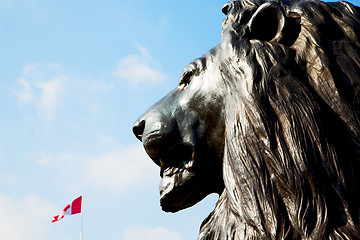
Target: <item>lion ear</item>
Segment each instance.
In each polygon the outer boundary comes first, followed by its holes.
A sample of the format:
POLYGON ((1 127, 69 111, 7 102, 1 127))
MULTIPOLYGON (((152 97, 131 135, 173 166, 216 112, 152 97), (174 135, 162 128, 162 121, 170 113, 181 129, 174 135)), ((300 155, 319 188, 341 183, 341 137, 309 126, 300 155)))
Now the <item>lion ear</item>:
POLYGON ((283 34, 283 30, 285 25, 285 15, 284 11, 280 5, 274 2, 268 2, 261 5, 256 11, 251 18, 249 22, 249 26, 251 38, 260 40, 265 41, 275 41, 279 42, 282 38, 283 34))

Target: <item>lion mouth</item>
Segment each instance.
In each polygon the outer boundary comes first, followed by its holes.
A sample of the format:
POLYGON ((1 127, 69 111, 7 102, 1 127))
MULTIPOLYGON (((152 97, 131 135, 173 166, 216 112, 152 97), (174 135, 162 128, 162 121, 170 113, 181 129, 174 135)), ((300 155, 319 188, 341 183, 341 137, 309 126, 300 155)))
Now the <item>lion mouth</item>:
POLYGON ((163 210, 167 212, 175 212, 194 204, 191 197, 193 193, 195 174, 196 176, 196 162, 194 161, 195 151, 195 145, 190 142, 185 142, 180 137, 172 136, 171 138, 165 134, 159 134, 159 132, 152 132, 143 139, 144 148, 150 157, 160 168, 160 174, 161 180, 159 184, 160 204, 163 210))
POLYGON ((193 170, 194 162, 192 159, 188 159, 181 162, 178 166, 174 167, 166 166, 163 164, 161 164, 160 171, 161 180, 159 185, 160 199, 160 204, 165 211, 166 209, 173 198, 177 198, 177 194, 181 192, 181 189, 185 188, 186 183, 195 175, 193 170))
POLYGON ((178 166, 168 166, 160 160, 160 177, 163 178, 163 176, 171 176, 180 172, 187 170, 191 172, 194 164, 194 161, 191 159, 190 159, 182 161, 178 166))
POLYGON ((183 185, 186 180, 190 178, 193 174, 193 169, 194 161, 191 159, 190 159, 182 161, 177 167, 165 166, 161 161, 160 174, 160 175, 162 179, 159 185, 160 198, 162 199, 163 197, 169 193, 174 189, 183 185))

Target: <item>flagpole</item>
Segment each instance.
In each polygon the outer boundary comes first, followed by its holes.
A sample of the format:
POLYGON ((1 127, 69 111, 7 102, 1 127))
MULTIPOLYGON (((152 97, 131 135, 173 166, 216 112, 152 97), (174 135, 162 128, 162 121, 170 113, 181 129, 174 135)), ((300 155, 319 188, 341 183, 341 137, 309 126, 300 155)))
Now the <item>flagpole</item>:
POLYGON ((83 202, 84 194, 82 191, 81 206, 81 223, 80 236, 80 240, 83 240, 83 202))

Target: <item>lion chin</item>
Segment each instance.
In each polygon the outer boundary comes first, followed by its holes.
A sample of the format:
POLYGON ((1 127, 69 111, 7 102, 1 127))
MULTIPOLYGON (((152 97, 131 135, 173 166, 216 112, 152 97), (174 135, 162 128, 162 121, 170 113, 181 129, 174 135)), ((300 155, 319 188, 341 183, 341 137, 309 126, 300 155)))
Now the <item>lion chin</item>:
POLYGON ((161 208, 165 211, 175 212, 192 206, 211 193, 219 193, 219 199, 214 209, 201 225, 198 240, 235 239, 360 239, 360 140, 360 8, 346 2, 332 2, 288 0, 238 0, 227 3, 222 10, 226 16, 223 22, 220 44, 184 68, 178 86, 143 114, 134 124, 133 131, 136 137, 141 140, 148 155, 160 168, 161 183, 159 187, 161 208))

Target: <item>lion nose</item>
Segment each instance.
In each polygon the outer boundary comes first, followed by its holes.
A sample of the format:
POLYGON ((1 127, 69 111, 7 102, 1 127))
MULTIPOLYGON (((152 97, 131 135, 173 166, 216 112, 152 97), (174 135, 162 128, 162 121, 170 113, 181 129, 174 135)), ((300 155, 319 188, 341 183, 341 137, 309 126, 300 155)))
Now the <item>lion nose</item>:
POLYGON ((135 136, 141 141, 142 141, 142 137, 145 127, 145 120, 138 120, 134 125, 132 129, 135 136))

